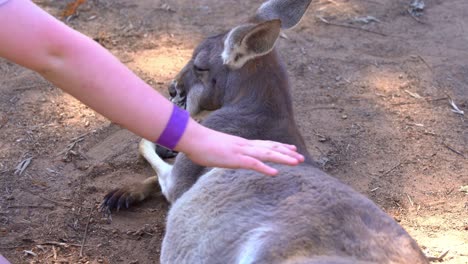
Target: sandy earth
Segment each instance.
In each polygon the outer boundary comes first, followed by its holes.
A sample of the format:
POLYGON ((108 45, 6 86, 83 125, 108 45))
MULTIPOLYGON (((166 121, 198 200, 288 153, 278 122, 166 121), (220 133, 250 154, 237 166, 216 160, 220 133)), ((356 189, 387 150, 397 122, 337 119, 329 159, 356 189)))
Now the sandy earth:
MULTIPOLYGON (((456 264, 468 263, 468 194, 461 191, 460 187, 468 185, 468 116, 454 113, 449 103, 450 97, 461 110, 468 112, 468 2, 464 0, 427 0, 421 17, 411 17, 407 11, 410 0, 321 0, 314 2, 303 21, 295 28, 286 32, 277 45, 290 73, 297 120, 310 150, 326 171, 368 196, 404 226, 429 256, 437 257, 449 250, 441 260, 445 263, 456 264), (372 15, 367 24, 360 20, 372 15)), ((168 205, 157 189, 153 199, 127 211, 115 213, 111 223, 94 209, 107 191, 123 184, 142 180, 153 174, 151 168, 137 154, 138 137, 120 128, 53 86, 34 73, 0 59, 0 252, 14 263, 157 263, 168 205), (81 245, 85 236, 86 240, 80 257, 81 245)), ((166 94, 166 86, 191 55, 191 51, 203 37, 237 25, 252 14, 261 1, 227 1, 93 0, 79 7, 77 15, 66 23, 93 38, 107 48, 153 87, 166 94)), ((55 16, 59 16, 69 1, 40 0, 35 2, 55 16)))

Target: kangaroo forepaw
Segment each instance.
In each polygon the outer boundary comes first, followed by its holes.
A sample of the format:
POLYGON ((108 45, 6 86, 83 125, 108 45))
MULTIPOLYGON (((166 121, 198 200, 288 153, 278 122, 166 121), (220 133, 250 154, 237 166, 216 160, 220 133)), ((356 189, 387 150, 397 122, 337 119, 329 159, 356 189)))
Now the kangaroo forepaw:
POLYGON ((120 188, 115 189, 111 191, 104 197, 103 201, 100 206, 100 211, 105 213, 109 213, 113 210, 127 209, 134 204, 142 201, 149 197, 156 190, 157 182, 157 177, 154 176, 149 178, 142 182, 120 188))
POLYGON ((124 208, 128 209, 131 205, 135 203, 136 201, 135 197, 136 195, 134 194, 126 188, 121 188, 123 189, 117 189, 113 190, 106 195, 103 200, 103 201, 100 206, 100 211, 107 212, 114 210, 118 211, 122 208, 124 208))

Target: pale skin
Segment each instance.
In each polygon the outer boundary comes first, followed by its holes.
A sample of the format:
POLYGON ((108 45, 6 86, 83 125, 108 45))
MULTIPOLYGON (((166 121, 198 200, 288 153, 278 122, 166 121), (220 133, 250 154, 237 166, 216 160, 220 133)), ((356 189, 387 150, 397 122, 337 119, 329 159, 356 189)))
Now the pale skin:
MULTIPOLYGON (((156 141, 168 122, 173 106, 170 102, 132 72, 109 52, 90 38, 70 28, 28 0, 12 0, 0 6, 0 56, 13 62, 35 71, 56 86, 73 96, 99 113, 136 134, 151 141, 156 141)), ((184 153, 198 164, 210 167, 243 168, 255 170, 268 175, 277 175, 277 170, 264 163, 268 161, 290 165, 297 165, 305 159, 297 152, 295 146, 270 141, 250 140, 218 132, 207 128, 190 119, 186 129, 181 139, 174 149, 184 153)))

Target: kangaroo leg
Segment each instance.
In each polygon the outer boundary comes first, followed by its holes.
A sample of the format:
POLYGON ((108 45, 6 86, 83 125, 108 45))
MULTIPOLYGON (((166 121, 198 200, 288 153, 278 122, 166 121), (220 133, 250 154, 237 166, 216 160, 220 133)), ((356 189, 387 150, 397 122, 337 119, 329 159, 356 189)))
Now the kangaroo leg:
POLYGON ((140 202, 148 198, 157 188, 158 182, 161 187, 162 193, 167 197, 167 193, 172 183, 170 180, 170 174, 173 166, 165 162, 156 154, 156 145, 144 139, 140 141, 139 148, 140 153, 150 164, 157 174, 157 176, 150 177, 142 182, 115 189, 110 192, 105 196, 102 204, 101 205, 101 209, 111 210, 112 209, 129 208, 129 206, 135 203, 140 202))
POLYGON ((192 186, 196 181, 202 172, 204 167, 193 163, 185 154, 179 152, 173 165, 171 165, 162 160, 155 152, 155 144, 144 139, 139 144, 140 154, 148 161, 157 174, 160 187, 163 194, 169 202, 173 202, 192 186))
POLYGON ((161 188, 163 194, 167 199, 169 191, 173 188, 174 182, 172 179, 171 174, 173 166, 167 163, 160 158, 156 153, 156 145, 153 143, 145 139, 142 139, 139 144, 139 151, 142 156, 147 160, 155 171, 157 175, 157 179, 161 188))

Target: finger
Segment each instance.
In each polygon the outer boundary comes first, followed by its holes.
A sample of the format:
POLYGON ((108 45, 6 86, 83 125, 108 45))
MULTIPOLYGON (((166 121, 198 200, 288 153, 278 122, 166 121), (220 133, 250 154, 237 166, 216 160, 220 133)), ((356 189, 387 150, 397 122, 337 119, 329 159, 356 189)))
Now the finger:
POLYGON ((277 170, 254 158, 250 156, 242 156, 241 161, 240 167, 242 168, 254 170, 261 173, 271 176, 273 176, 277 175, 278 171, 277 170))
POLYGON ((296 165, 300 162, 297 158, 286 155, 282 153, 268 148, 251 146, 248 146, 243 148, 241 154, 263 161, 265 161, 284 164, 289 165, 296 165))
POLYGON ((277 147, 281 147, 289 149, 295 151, 297 151, 297 147, 295 145, 287 144, 279 142, 268 140, 258 140, 258 141, 262 142, 267 145, 265 146, 270 146, 275 148, 277 147))
POLYGON ((305 158, 304 157, 304 156, 297 152, 295 149, 293 150, 284 146, 276 146, 276 145, 271 148, 271 149, 284 155, 294 158, 300 162, 303 162, 305 158))
POLYGON ((297 150, 296 146, 292 145, 285 144, 272 141, 271 141, 254 140, 252 145, 255 146, 259 146, 264 147, 283 154, 292 157, 296 159, 300 162, 304 162, 304 156, 298 153, 297 150))

